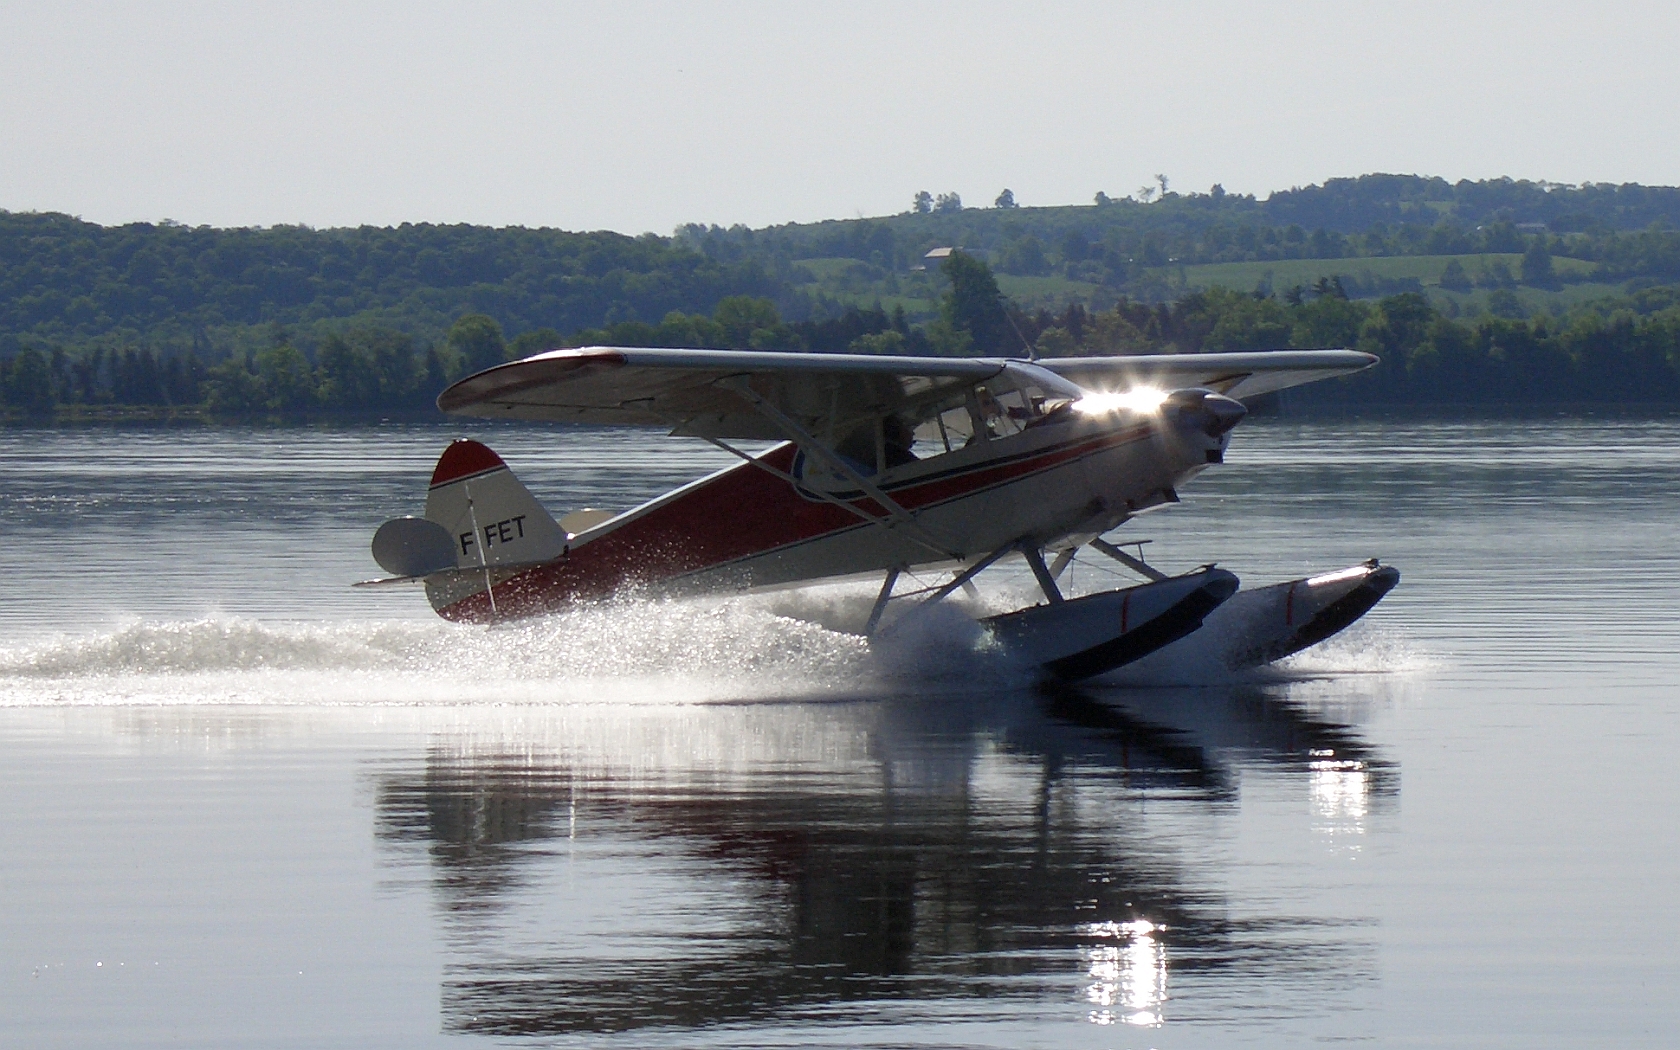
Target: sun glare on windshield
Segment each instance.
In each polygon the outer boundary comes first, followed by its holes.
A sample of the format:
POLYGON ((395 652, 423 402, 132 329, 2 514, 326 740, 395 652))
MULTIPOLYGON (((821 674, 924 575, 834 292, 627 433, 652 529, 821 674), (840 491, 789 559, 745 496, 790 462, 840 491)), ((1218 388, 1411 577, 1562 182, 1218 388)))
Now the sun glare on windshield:
POLYGON ((1158 409, 1167 397, 1167 392, 1151 386, 1138 386, 1124 391, 1088 393, 1073 404, 1074 408, 1083 414, 1092 415, 1104 414, 1120 410, 1126 410, 1139 413, 1149 413, 1158 409))

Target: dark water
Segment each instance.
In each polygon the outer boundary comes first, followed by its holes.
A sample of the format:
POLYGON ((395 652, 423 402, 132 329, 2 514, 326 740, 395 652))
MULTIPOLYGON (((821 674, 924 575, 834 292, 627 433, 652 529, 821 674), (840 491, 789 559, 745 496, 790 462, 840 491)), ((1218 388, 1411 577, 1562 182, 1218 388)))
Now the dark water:
MULTIPOLYGON (((1258 584, 1382 555, 1405 580, 1362 626, 1278 671, 1232 681, 1185 660, 1093 688, 1043 695, 1013 666, 967 655, 958 623, 887 654, 819 625, 869 602, 868 586, 705 602, 608 605, 488 633, 438 623, 418 593, 349 591, 346 582, 375 574, 364 541, 380 519, 418 510, 431 460, 456 429, 0 431, 0 1046, 845 1045, 1215 1047, 1362 1041, 1391 1046, 1672 1045, 1680 1017, 1680 775, 1679 419, 1605 418, 1245 422, 1227 464, 1185 489, 1186 504, 1127 526, 1169 570, 1216 560, 1258 584)), ((723 463, 720 454, 641 434, 486 428, 487 438, 553 508, 623 507, 723 463)), ((1027 592, 1005 573, 986 595, 1000 609, 1027 592)), ((1080 566, 1075 586, 1108 586, 1100 566, 1080 566)))

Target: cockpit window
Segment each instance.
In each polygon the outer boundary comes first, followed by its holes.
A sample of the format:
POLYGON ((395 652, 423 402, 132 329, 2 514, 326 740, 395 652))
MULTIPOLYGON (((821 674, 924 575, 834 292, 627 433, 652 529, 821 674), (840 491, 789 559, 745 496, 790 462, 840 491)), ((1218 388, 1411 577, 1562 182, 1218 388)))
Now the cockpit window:
POLYGON ((957 398, 948 398, 932 408, 931 413, 917 424, 914 430, 917 448, 923 456, 937 455, 965 447, 973 438, 975 431, 974 413, 970 406, 973 391, 964 391, 957 398))
POLYGON ((1071 402, 1065 395, 1049 393, 1033 385, 1016 385, 1002 377, 989 383, 969 388, 925 408, 915 429, 917 455, 925 457, 964 448, 975 442, 1011 436, 1048 420, 1071 402))

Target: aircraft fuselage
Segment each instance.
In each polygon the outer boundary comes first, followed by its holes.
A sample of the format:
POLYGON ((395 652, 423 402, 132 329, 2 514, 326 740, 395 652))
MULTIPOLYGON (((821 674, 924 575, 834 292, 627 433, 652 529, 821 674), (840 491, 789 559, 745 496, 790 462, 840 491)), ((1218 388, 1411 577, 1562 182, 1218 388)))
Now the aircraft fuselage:
POLYGON ((572 537, 563 555, 536 567, 503 568, 427 581, 428 596, 442 617, 463 622, 487 622, 540 614, 630 590, 687 593, 770 587, 918 566, 958 568, 1018 541, 1051 548, 1106 531, 1143 509, 1176 499, 1174 489, 1222 456, 1233 420, 1211 427, 1199 402, 1157 412, 1057 413, 1006 437, 983 436, 967 445, 870 474, 867 481, 897 506, 886 507, 842 474, 784 442, 747 461, 686 485, 572 537))

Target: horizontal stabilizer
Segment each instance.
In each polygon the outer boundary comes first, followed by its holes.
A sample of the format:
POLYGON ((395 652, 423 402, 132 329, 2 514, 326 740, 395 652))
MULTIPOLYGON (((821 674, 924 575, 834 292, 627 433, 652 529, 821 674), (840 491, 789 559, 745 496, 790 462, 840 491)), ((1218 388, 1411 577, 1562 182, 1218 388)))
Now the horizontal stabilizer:
POLYGON ((421 577, 436 571, 455 568, 458 563, 454 539, 442 525, 424 518, 404 517, 385 522, 377 531, 372 542, 372 555, 380 567, 398 577, 421 577))
POLYGON ((418 584, 424 582, 425 576, 416 576, 404 575, 358 581, 351 584, 352 588, 380 588, 406 584, 418 584))
POLYGON ((422 574, 403 575, 359 581, 350 586, 361 588, 385 587, 403 584, 428 583, 438 585, 447 585, 464 582, 483 588, 487 572, 496 581, 504 580, 521 571, 546 565, 549 561, 524 563, 504 563, 487 570, 479 567, 449 568, 422 574))

